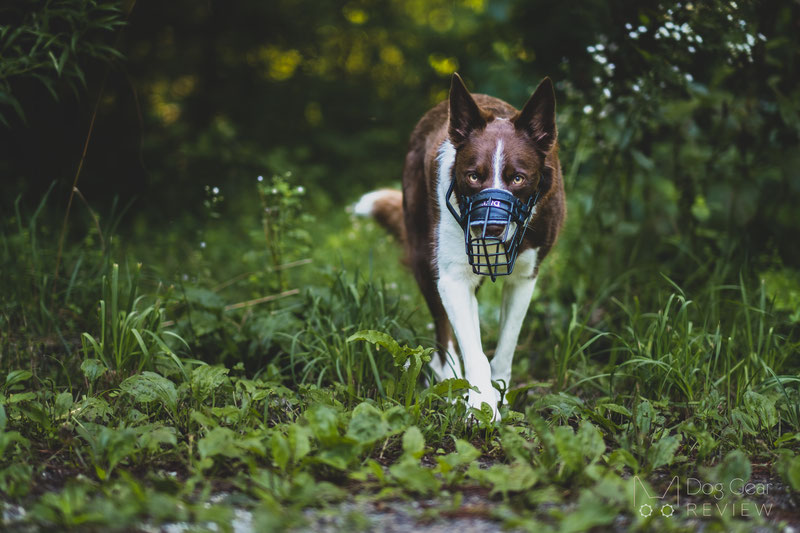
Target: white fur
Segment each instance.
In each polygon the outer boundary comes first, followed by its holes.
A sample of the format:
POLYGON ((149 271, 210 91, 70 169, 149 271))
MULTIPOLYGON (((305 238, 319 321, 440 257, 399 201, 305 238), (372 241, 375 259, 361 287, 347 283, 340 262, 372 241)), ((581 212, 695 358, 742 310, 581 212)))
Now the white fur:
POLYGON ((352 210, 353 214, 360 216, 368 216, 372 215, 375 203, 381 198, 388 194, 392 194, 392 192, 387 190, 377 190, 364 194, 357 203, 353 205, 352 210))
POLYGON ((502 179, 502 171, 505 164, 505 159, 503 151, 503 142, 501 138, 497 143, 495 151, 493 155, 492 162, 493 188, 503 188, 502 179))
POLYGON ((438 381, 443 381, 452 378, 459 379, 463 378, 460 362, 453 343, 450 340, 445 355, 446 360, 443 362, 438 353, 435 353, 429 365, 435 376, 438 381))
POLYGON ((446 195, 450 184, 452 168, 455 162, 456 149, 448 140, 441 145, 437 158, 438 162, 437 200, 440 216, 436 233, 435 254, 438 291, 461 351, 464 364, 464 377, 480 392, 470 391, 468 401, 471 406, 479 409, 484 401, 491 406, 496 419, 501 418, 497 409, 498 396, 491 384, 491 369, 487 358, 482 350, 478 312, 478 305, 475 292, 479 282, 479 276, 473 273, 465 252, 463 230, 449 213, 446 203, 446 195))
MULTIPOLYGON (((505 277, 498 343, 494 358, 490 364, 482 349, 477 300, 474 294, 480 280, 479 275, 473 273, 465 253, 463 230, 449 213, 446 202, 446 195, 452 179, 452 168, 455 163, 456 151, 451 142, 445 141, 440 147, 437 157, 438 167, 436 196, 440 215, 434 248, 437 279, 437 289, 461 350, 464 364, 464 376, 479 392, 470 391, 468 401, 471 407, 480 408, 483 401, 491 406, 496 419, 500 418, 498 410, 499 395, 491 385, 492 379, 503 382, 506 388, 510 385, 511 366, 519 335, 537 280, 533 276, 538 260, 538 249, 528 249, 519 254, 512 275, 505 277)), ((493 157, 493 185, 501 189, 504 158, 502 141, 498 141, 493 157)), ((450 368, 438 361, 433 369, 438 378, 459 376, 454 373, 458 367, 452 342, 448 349, 448 358, 451 362, 450 368)))
POLYGON ((491 363, 492 377, 495 381, 503 381, 507 390, 510 384, 512 362, 522 324, 526 315, 536 283, 537 278, 533 277, 537 261, 538 249, 528 249, 519 254, 512 274, 506 279, 503 289, 503 297, 500 316, 500 332, 494 357, 491 363))

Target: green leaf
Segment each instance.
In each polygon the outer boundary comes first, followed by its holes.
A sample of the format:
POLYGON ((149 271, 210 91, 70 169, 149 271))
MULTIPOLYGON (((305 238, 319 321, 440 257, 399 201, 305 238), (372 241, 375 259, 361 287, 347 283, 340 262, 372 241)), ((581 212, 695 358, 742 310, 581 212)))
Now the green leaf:
POLYGON ((433 470, 422 466, 414 459, 408 455, 389 468, 389 472, 396 481, 408 491, 424 495, 429 495, 436 492, 440 489, 441 484, 434 475, 433 470))
POLYGON ((647 453, 651 469, 655 469, 661 466, 670 465, 674 458, 675 454, 680 447, 681 439, 680 435, 670 435, 662 438, 654 442, 647 453))
POLYGON ((55 416, 60 417, 67 414, 70 410, 74 403, 72 393, 66 391, 57 395, 55 401, 55 416))
POLYGON ((197 287, 185 287, 185 298, 190 304, 211 310, 220 311, 225 307, 225 301, 216 293, 209 290, 197 287))
POLYGON ((608 462, 609 466, 613 466, 620 465, 629 467, 636 474, 639 470, 639 464, 635 457, 627 450, 620 448, 615 450, 609 455, 608 462))
POLYGON ((10 390, 13 386, 21 383, 28 380, 32 377, 32 373, 27 370, 15 370, 8 373, 6 377, 5 385, 6 390, 10 390))
POLYGON ((191 382, 192 396, 197 402, 202 403, 220 387, 228 381, 228 377, 229 369, 221 366, 200 365, 193 370, 191 376, 191 382))
POLYGON ((311 445, 310 440, 312 436, 310 428, 296 424, 289 425, 288 436, 289 445, 292 451, 292 458, 294 462, 297 462, 311 452, 311 445))
POLYGON ((501 494, 506 498, 510 492, 520 492, 525 491, 533 487, 539 479, 539 475, 537 471, 532 468, 530 464, 521 462, 516 462, 510 465, 502 464, 494 465, 483 472, 481 481, 490 484, 492 488, 490 495, 501 494))
POLYGON ((174 414, 177 409, 177 392, 173 382, 154 372, 145 371, 141 374, 132 376, 123 381, 120 385, 120 389, 134 397, 136 402, 147 404, 159 402, 167 408, 170 413, 174 414))
POLYGON ((278 432, 274 432, 270 440, 270 445, 272 454, 272 458, 276 466, 281 470, 285 470, 289 462, 291 454, 291 451, 288 440, 281 434, 278 432))
MULTIPOLYGON (((105 364, 101 361, 97 359, 85 359, 81 364, 81 370, 88 381, 92 384, 107 371, 105 364)), ((99 350, 99 346, 98 344, 97 350, 99 350)))
POLYGON ((452 471, 457 469, 462 466, 470 464, 480 456, 482 453, 468 442, 460 439, 455 439, 455 451, 444 456, 440 456, 436 458, 438 465, 438 471, 443 474, 447 474, 452 471))
POLYGON ((778 424, 778 415, 775 406, 775 399, 763 395, 751 390, 747 390, 744 395, 744 403, 747 410, 760 421, 764 428, 771 428, 778 424))
POLYGON ((144 432, 140 436, 138 440, 139 447, 154 453, 160 450, 164 446, 172 448, 177 445, 177 435, 175 427, 164 426, 160 426, 144 432))
POLYGON ((338 427, 338 414, 336 410, 329 406, 318 404, 307 410, 304 416, 308 421, 315 438, 316 438, 323 444, 339 442, 340 438, 338 427))
POLYGON ((425 446, 425 440, 420 430, 415 426, 410 426, 403 435, 402 443, 404 454, 414 457, 415 459, 419 459, 424 454, 425 446))
POLYGON ((569 511, 564 517, 561 523, 560 531, 563 533, 573 533, 588 531, 596 527, 605 526, 610 525, 623 509, 611 506, 596 494, 589 490, 583 489, 578 499, 577 506, 569 511))
POLYGON ((236 443, 236 434, 230 429, 223 427, 215 427, 204 436, 198 443, 198 451, 202 459, 211 458, 220 455, 232 458, 238 457, 242 454, 236 443))
POLYGON ((461 393, 470 389, 470 384, 466 379, 448 378, 433 385, 428 388, 427 391, 441 397, 449 397, 450 393, 455 394, 461 393))
POLYGON ((800 491, 800 456, 795 456, 789 460, 788 466, 786 470, 786 477, 789 483, 794 491, 800 491))
POLYGON ((724 487, 730 487, 733 480, 749 480, 751 475, 752 469, 750 461, 745 453, 741 450, 733 450, 725 456, 721 462, 712 468, 701 469, 707 479, 712 480, 716 483, 722 483, 724 487))
POLYGON ((382 413, 369 402, 363 402, 357 405, 353 411, 348 430, 346 435, 356 441, 363 445, 371 444, 376 441, 386 436, 389 432, 389 426, 382 413))

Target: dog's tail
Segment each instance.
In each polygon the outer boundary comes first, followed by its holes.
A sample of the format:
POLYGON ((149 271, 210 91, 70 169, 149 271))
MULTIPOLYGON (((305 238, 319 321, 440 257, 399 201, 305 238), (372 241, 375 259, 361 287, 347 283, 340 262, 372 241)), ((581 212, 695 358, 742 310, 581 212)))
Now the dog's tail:
POLYGON ((402 192, 398 190, 385 189, 381 189, 363 195, 360 199, 353 207, 353 214, 361 216, 371 216, 404 246, 406 241, 406 234, 402 203, 402 192))

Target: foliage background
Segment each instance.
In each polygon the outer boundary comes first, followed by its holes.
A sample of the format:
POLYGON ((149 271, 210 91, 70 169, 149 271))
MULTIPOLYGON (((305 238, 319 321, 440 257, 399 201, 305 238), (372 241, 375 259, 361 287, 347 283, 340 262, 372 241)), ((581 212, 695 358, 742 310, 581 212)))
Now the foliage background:
MULTIPOLYGON (((800 416, 796 354, 800 301, 800 250, 795 243, 800 216, 800 82, 800 3, 779 1, 735 2, 592 1, 559 3, 474 0, 157 2, 41 1, 9 0, 0 5, 0 208, 1 220, 0 363, 7 380, 0 436, 24 464, 38 464, 12 433, 57 453, 60 467, 84 472, 83 449, 91 442, 96 478, 105 481, 119 463, 132 470, 156 456, 191 473, 228 474, 208 449, 197 457, 194 434, 248 449, 247 438, 283 442, 268 432, 253 438, 253 420, 210 410, 215 398, 192 388, 241 389, 261 400, 278 397, 295 407, 260 424, 294 435, 298 415, 311 419, 320 456, 342 444, 314 422, 321 395, 303 388, 316 384, 341 408, 340 429, 357 401, 387 402, 409 407, 429 444, 445 446, 446 432, 482 442, 482 451, 512 461, 512 436, 481 435, 450 420, 428 419, 390 358, 375 363, 375 353, 346 340, 359 329, 378 329, 400 340, 432 346, 427 313, 410 275, 397 265, 397 246, 371 224, 349 219, 344 209, 361 194, 381 186, 398 186, 408 134, 424 111, 446 97, 451 72, 458 70, 472 91, 493 94, 520 107, 544 75, 555 80, 561 155, 569 205, 566 231, 545 266, 517 356, 518 407, 531 404, 526 435, 546 450, 548 434, 538 415, 557 425, 597 423, 627 465, 647 471, 689 459, 716 462, 731 449, 768 453, 767 462, 796 447, 800 416), (66 394, 110 400, 102 441, 78 432, 65 407, 66 394), (110 459, 96 442, 123 442, 145 420, 175 432, 156 436, 110 459), (143 418, 129 419, 128 400, 151 405, 148 387, 161 389, 166 410, 144 409, 143 418), (238 372, 233 382, 198 371, 205 362, 238 372), (249 378, 275 384, 269 392, 253 394, 249 378), (563 396, 527 395, 533 382, 563 396), (663 436, 665 455, 648 451, 656 433, 663 436), (51 421, 30 407, 28 384, 51 421), (60 431, 74 436, 66 450, 58 447, 60 431)), ((496 336, 499 290, 486 286, 481 319, 487 346, 496 336)), ((420 458, 414 432, 401 457, 397 427, 379 437, 392 444, 404 467, 420 458)), ((34 474, 9 471, 10 451, 0 477, 0 490, 13 495, 34 474)), ((532 463, 542 477, 568 484, 556 454, 549 464, 532 463)), ((273 450, 267 461, 285 476, 304 470, 273 450)), ((347 456, 347 468, 373 453, 368 445, 347 456)), ((254 452, 243 461, 253 473, 264 458, 254 452)), ((40 512, 41 523, 72 521, 40 512)), ((197 499, 190 488, 176 498, 197 499)))

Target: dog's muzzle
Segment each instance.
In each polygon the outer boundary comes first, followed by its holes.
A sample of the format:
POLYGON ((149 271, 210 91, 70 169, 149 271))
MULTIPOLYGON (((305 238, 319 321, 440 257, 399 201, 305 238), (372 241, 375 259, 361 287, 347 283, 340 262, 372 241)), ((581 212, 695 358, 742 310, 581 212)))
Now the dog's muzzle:
POLYGON ((493 282, 499 276, 511 274, 533 209, 539 197, 539 190, 525 204, 506 190, 494 188, 485 189, 471 196, 459 195, 458 199, 461 215, 450 200, 456 183, 454 178, 447 192, 446 201, 447 207, 464 231, 467 257, 474 273, 490 276, 493 282))

